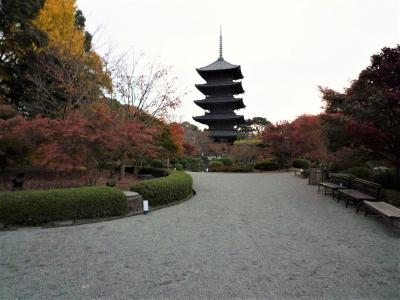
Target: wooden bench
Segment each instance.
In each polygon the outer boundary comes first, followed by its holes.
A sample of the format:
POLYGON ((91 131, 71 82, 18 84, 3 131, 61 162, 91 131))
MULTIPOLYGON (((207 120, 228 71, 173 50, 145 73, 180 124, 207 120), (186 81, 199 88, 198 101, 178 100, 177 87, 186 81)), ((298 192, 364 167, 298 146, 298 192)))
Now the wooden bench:
MULTIPOLYGON (((362 203, 365 209, 365 215, 366 215, 371 211, 375 212, 376 213, 384 218, 384 220, 388 222, 391 230, 394 231, 395 229, 395 221, 400 221, 400 209, 389 204, 385 202, 380 201, 376 202, 367 201, 363 201, 362 203)), ((400 229, 400 225, 398 229, 399 231, 400 229)), ((358 208, 356 212, 357 214, 358 210, 358 208)))
POLYGON ((350 202, 357 204, 357 210, 364 200, 371 201, 378 201, 380 195, 381 185, 376 183, 361 179, 356 178, 352 181, 350 189, 339 189, 338 194, 337 201, 339 202, 342 196, 346 199, 346 208, 350 202))
POLYGON ((331 191, 332 197, 334 197, 336 192, 340 189, 347 189, 350 187, 351 183, 351 176, 344 174, 334 173, 330 173, 326 181, 322 182, 319 183, 317 193, 319 193, 322 186, 324 188, 324 192, 325 196, 328 192, 329 189, 331 191))

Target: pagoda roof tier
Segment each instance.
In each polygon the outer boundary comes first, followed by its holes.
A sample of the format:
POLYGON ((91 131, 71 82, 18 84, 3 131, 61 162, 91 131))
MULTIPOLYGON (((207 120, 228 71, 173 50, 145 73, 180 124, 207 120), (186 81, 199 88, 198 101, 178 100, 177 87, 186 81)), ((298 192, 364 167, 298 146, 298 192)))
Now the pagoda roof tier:
POLYGON ((234 110, 239 109, 245 108, 245 106, 242 98, 224 97, 211 97, 213 98, 208 98, 200 100, 194 100, 195 104, 204 109, 207 110, 214 107, 219 107, 228 106, 234 110))
POLYGON ((207 96, 210 95, 225 95, 223 94, 235 95, 244 93, 244 91, 241 82, 229 81, 217 81, 213 82, 209 82, 204 84, 197 84, 195 85, 198 90, 202 93, 207 96))
POLYGON ((234 80, 241 79, 243 78, 240 65, 235 65, 225 61, 222 57, 221 57, 217 59, 217 60, 210 64, 204 67, 196 69, 199 74, 202 78, 206 80, 210 78, 215 78, 217 74, 218 75, 222 75, 225 74, 230 78, 234 80))
POLYGON ((194 120, 200 123, 208 125, 208 124, 219 123, 223 123, 228 124, 226 123, 237 124, 244 123, 244 117, 241 115, 237 115, 234 113, 229 114, 225 114, 207 113, 206 115, 193 117, 194 120))

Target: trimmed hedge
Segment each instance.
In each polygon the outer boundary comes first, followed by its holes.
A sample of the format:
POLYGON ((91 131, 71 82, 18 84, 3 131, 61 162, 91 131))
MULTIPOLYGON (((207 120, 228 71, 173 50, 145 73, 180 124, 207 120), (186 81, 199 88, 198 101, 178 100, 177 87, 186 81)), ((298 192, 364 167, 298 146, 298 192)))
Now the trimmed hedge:
POLYGON ((266 161, 260 162, 255 164, 254 168, 258 170, 271 171, 280 169, 279 168, 279 164, 277 162, 268 160, 266 161))
POLYGON ((308 160, 304 159, 297 159, 293 161, 293 167, 295 168, 304 169, 308 169, 310 164, 308 160))
POLYGON ((178 171, 183 171, 184 170, 183 165, 179 163, 176 163, 172 166, 178 171))
POLYGON ((356 177, 366 180, 371 180, 372 178, 373 173, 369 168, 361 167, 352 167, 352 168, 339 172, 341 173, 354 175, 356 177))
POLYGON ((139 175, 147 174, 152 175, 152 176, 157 178, 162 177, 168 176, 170 174, 165 169, 149 167, 144 167, 139 170, 139 175))
POLYGON ((193 182, 192 177, 188 174, 182 171, 171 171, 169 176, 143 181, 138 183, 133 186, 130 190, 137 192, 142 195, 144 200, 149 200, 150 205, 157 206, 166 204, 181 200, 189 196, 192 192, 192 188, 193 182))
POLYGON ((220 162, 225 166, 233 166, 234 162, 233 161, 230 157, 226 156, 222 157, 220 157, 213 160, 213 162, 216 161, 220 162))
POLYGON ((216 160, 213 160, 209 165, 209 171, 213 172, 217 170, 219 168, 225 165, 221 162, 216 160))
POLYGON ((151 163, 151 167, 156 168, 164 168, 165 166, 164 162, 160 160, 156 159, 154 159, 151 163))
POLYGON ((384 189, 394 189, 395 187, 395 182, 396 178, 395 171, 392 169, 385 171, 378 171, 373 173, 373 177, 372 180, 377 183, 381 184, 384 189))
POLYGON ((211 171, 212 172, 220 172, 239 173, 247 173, 255 171, 250 167, 243 166, 239 165, 235 165, 231 166, 221 165, 223 166, 218 166, 213 168, 211 171))
POLYGON ((36 225, 52 221, 57 221, 79 219, 120 216, 128 213, 128 205, 126 196, 120 191, 114 188, 106 187, 85 187, 81 188, 57 189, 52 190, 32 191, 21 191, 0 193, 0 223, 6 224, 17 224, 36 225))
POLYGON ((176 163, 182 164, 183 168, 186 170, 192 171, 196 172, 203 171, 205 167, 204 166, 204 162, 202 158, 194 157, 184 157, 182 158, 177 158, 173 159, 173 163, 175 164, 176 163))
POLYGON ((385 189, 383 189, 383 200, 389 203, 400 208, 400 191, 391 190, 385 189))

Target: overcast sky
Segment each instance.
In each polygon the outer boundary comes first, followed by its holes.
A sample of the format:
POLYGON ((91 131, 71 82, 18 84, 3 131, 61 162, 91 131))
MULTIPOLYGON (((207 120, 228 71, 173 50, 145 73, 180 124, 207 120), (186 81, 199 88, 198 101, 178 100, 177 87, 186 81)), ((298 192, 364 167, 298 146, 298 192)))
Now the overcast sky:
POLYGON ((159 56, 163 64, 172 66, 181 86, 189 92, 176 114, 176 120, 195 122, 190 117, 203 114, 202 110, 194 104, 192 100, 202 98, 202 94, 195 89, 194 84, 203 82, 194 68, 205 66, 218 58, 219 25, 223 26, 224 54, 225 61, 242 66, 245 109, 237 112, 248 117, 263 116, 272 121, 291 120, 302 114, 314 114, 321 111, 322 102, 317 87, 321 85, 341 90, 369 64, 370 56, 386 46, 393 47, 400 43, 400 0, 217 0, 78 0, 78 6, 85 14, 89 31, 100 29, 100 38, 105 41, 111 40, 121 50, 135 49, 151 56, 159 56))

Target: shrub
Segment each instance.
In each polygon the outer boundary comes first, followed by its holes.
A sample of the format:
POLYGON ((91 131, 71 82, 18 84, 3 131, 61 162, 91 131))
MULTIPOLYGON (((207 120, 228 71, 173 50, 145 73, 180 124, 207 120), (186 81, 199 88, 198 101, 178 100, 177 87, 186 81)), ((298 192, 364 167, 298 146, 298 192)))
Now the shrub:
POLYGON ((216 160, 213 160, 209 165, 209 171, 214 172, 215 172, 217 168, 224 166, 225 165, 221 162, 216 160))
POLYGON ((0 223, 9 224, 21 224, 34 225, 52 221, 56 221, 91 218, 118 216, 126 214, 128 210, 128 205, 126 196, 120 191, 116 189, 107 187, 84 187, 82 188, 59 189, 38 191, 26 191, 8 192, 0 193, 0 223))
POLYGON ((400 208, 400 191, 384 189, 382 194, 383 198, 384 201, 389 203, 400 208))
POLYGON ((304 169, 308 169, 310 164, 308 160, 304 159, 297 159, 293 161, 293 167, 295 168, 304 169))
POLYGON ((163 162, 163 161, 156 159, 151 162, 151 167, 156 168, 165 168, 165 166, 163 162))
POLYGON ((230 157, 224 156, 226 157, 221 157, 214 160, 214 161, 218 161, 222 163, 225 166, 231 166, 233 165, 233 161, 230 157))
POLYGON ((395 186, 395 180, 396 178, 395 171, 391 169, 391 170, 386 171, 382 171, 374 172, 372 178, 373 181, 382 185, 383 188, 388 189, 393 189, 395 186))
POLYGON ((255 164, 255 169, 260 170, 268 171, 277 170, 279 169, 279 164, 275 161, 268 160, 266 161, 260 162, 255 164))
POLYGON ((139 175, 149 174, 157 178, 161 177, 165 177, 165 176, 169 175, 168 171, 167 171, 164 169, 149 167, 144 167, 139 170, 139 175))
POLYGON ((301 174, 304 178, 308 178, 310 176, 311 170, 309 169, 303 169, 303 172, 302 170, 301 174))
POLYGON ((135 170, 135 167, 133 166, 129 166, 125 167, 125 172, 127 173, 134 174, 135 170))
POLYGON ((212 171, 219 172, 227 172, 240 173, 244 173, 251 172, 254 170, 250 167, 249 167, 238 165, 229 166, 221 165, 223 166, 218 166, 212 171))
POLYGON ((369 168, 361 167, 354 167, 350 168, 339 173, 341 173, 350 174, 362 179, 369 180, 371 180, 373 175, 371 170, 369 168))
POLYGON ((182 157, 184 158, 177 159, 176 162, 182 164, 183 168, 190 171, 196 172, 204 170, 204 163, 202 159, 201 158, 191 157, 182 157))
POLYGON ((171 171, 169 176, 158 178, 140 182, 134 185, 130 190, 137 192, 142 195, 145 200, 149 200, 150 205, 155 206, 162 205, 170 203, 184 199, 192 193, 192 186, 193 182, 192 177, 188 174, 182 171, 171 171))
POLYGON ((178 163, 176 163, 172 166, 178 171, 183 171, 183 169, 184 169, 182 164, 178 163))

